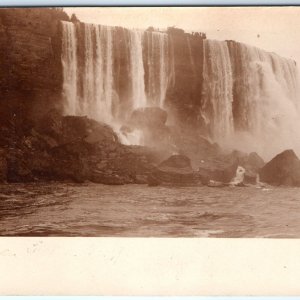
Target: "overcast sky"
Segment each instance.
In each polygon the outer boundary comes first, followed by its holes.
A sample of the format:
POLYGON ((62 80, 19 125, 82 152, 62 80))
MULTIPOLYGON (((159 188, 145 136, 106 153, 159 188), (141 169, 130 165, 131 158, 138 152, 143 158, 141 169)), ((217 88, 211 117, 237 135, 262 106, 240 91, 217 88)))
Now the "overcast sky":
POLYGON ((129 28, 146 28, 150 26, 163 29, 169 26, 175 26, 183 29, 187 31, 196 31, 205 32, 208 38, 222 40, 230 39, 249 44, 277 53, 282 56, 288 57, 294 59, 300 63, 300 7, 210 7, 165 7, 161 8, 157 7, 105 7, 101 8, 65 8, 66 12, 70 14, 75 13, 81 21, 91 23, 96 23, 105 25, 122 26, 129 28))

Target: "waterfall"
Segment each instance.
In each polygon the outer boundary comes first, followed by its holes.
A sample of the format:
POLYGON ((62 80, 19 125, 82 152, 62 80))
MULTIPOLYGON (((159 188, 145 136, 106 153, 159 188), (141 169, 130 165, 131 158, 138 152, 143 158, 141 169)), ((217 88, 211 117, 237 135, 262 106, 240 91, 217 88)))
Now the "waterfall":
POLYGON ((62 60, 64 76, 63 90, 65 101, 65 113, 71 115, 86 115, 99 121, 108 122, 110 125, 113 121, 112 105, 113 83, 112 34, 112 27, 104 26, 89 24, 84 24, 83 31, 83 45, 80 45, 80 49, 84 55, 83 66, 80 73, 78 70, 79 66, 79 60, 77 52, 77 36, 76 25, 69 22, 63 22, 63 43, 62 60), (82 95, 79 95, 79 82, 82 82, 82 95))
POLYGON ((233 140, 233 146, 256 151, 266 157, 271 157, 279 152, 289 148, 300 149, 300 136, 299 134, 300 122, 298 79, 297 69, 294 61, 283 58, 273 53, 269 53, 257 48, 242 44, 237 44, 237 49, 231 49, 231 59, 233 64, 235 85, 234 90, 236 94, 234 104, 236 110, 234 115, 235 125, 235 137, 233 140))
MULTIPOLYGON (((300 126, 299 83, 297 68, 295 62, 257 48, 231 41, 220 41, 201 39, 196 35, 185 36, 154 31, 131 30, 92 24, 62 22, 62 38, 63 96, 65 115, 84 115, 112 126, 116 131, 128 121, 134 109, 150 106, 158 106, 164 109, 167 90, 172 100, 168 98, 169 120, 177 122, 176 117, 188 112, 189 122, 202 126, 201 130, 214 141, 225 147, 230 147, 248 152, 256 151, 266 159, 285 149, 292 148, 300 154, 300 139, 299 130, 300 126), (202 121, 197 123, 193 118, 202 121)), ((128 139, 126 143, 142 143, 142 133, 128 130, 128 139)))
POLYGON ((204 40, 203 81, 202 113, 210 128, 212 136, 217 142, 226 142, 232 137, 233 131, 233 121, 232 108, 233 96, 232 92, 233 86, 233 82, 231 64, 229 50, 226 42, 211 40, 204 40))
POLYGON ((89 115, 91 111, 94 115, 94 111, 93 109, 96 103, 96 96, 94 88, 95 88, 94 81, 95 81, 94 64, 94 45, 93 41, 94 27, 92 24, 84 24, 84 52, 84 58, 85 66, 84 64, 83 83, 83 98, 81 102, 81 114, 89 115))
POLYGON ((63 36, 62 41, 63 42, 62 49, 62 54, 63 76, 63 94, 65 110, 70 114, 75 115, 78 111, 78 106, 77 81, 77 48, 76 29, 74 24, 69 22, 62 22, 62 32, 63 36))
POLYGON ((139 30, 134 29, 129 31, 130 43, 130 75, 132 90, 132 105, 133 109, 147 106, 147 100, 145 91, 144 74, 143 54, 142 49, 142 36, 143 32, 139 30))
POLYGON ((146 57, 147 65, 148 76, 147 85, 147 103, 156 106, 163 108, 167 90, 168 84, 168 73, 169 69, 168 64, 169 59, 168 52, 168 37, 166 33, 156 32, 152 32, 146 31, 144 34, 147 47, 147 59, 146 57))
POLYGON ((110 124, 113 120, 113 114, 112 110, 113 100, 113 70, 112 47, 112 31, 111 27, 103 26, 96 26, 96 53, 95 86, 97 99, 96 103, 96 107, 95 111, 97 112, 96 119, 103 119, 101 120, 110 124))

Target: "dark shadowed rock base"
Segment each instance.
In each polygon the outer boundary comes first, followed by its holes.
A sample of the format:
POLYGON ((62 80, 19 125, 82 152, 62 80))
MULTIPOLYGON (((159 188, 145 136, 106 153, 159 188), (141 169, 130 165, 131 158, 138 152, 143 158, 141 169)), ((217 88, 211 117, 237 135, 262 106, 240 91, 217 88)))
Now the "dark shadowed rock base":
POLYGON ((109 126, 84 117, 62 116, 57 111, 51 111, 34 126, 18 134, 18 130, 13 126, 2 127, 2 130, 7 130, 9 134, 1 136, 3 146, 0 150, 0 181, 17 182, 48 181, 72 181, 81 183, 88 180, 97 183, 112 184, 143 183, 153 164, 160 160, 159 154, 150 148, 135 146, 125 146, 120 143, 117 136, 109 126))
POLYGON ((181 155, 173 155, 164 161, 151 172, 148 177, 148 183, 150 186, 163 185, 181 185, 185 186, 192 185, 201 185, 201 180, 192 169, 190 160, 188 157, 181 155))
POLYGON ((300 186, 300 161, 296 155, 293 150, 286 150, 276 156, 261 169, 259 173, 261 181, 273 185, 277 186, 281 185, 292 186, 300 186))

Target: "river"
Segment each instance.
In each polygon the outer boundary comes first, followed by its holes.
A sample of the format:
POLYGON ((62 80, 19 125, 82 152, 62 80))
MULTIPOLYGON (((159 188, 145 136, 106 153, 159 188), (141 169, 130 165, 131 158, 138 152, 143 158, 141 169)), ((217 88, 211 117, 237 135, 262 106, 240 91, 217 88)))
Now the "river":
POLYGON ((104 237, 108 236, 123 237, 224 237, 228 238, 249 237, 294 238, 300 238, 300 188, 291 188, 273 187, 269 189, 259 189, 254 187, 224 188, 198 187, 149 187, 145 185, 134 185, 112 186, 88 183, 84 184, 54 183, 38 183, 30 184, 14 184, 0 185, 0 236, 87 236, 104 237))

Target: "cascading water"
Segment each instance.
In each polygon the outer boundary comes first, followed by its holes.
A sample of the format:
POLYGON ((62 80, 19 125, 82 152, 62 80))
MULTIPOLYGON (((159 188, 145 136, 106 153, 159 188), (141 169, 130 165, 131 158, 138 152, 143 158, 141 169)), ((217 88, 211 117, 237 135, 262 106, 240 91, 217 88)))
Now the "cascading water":
MULTIPOLYGON (((118 132, 121 125, 125 124, 134 109, 149 106, 157 106, 164 107, 166 93, 176 87, 181 92, 180 86, 188 84, 178 80, 177 69, 192 73, 191 80, 197 75, 195 51, 195 37, 188 36, 180 41, 188 51, 184 61, 178 57, 178 37, 161 32, 120 29, 99 25, 66 22, 62 22, 62 35, 63 95, 66 115, 84 115, 109 124, 118 132)), ((199 113, 205 121, 211 138, 222 145, 246 151, 255 151, 267 159, 284 149, 292 148, 300 153, 300 140, 299 131, 300 125, 299 86, 297 68, 294 61, 279 56, 250 46, 230 41, 217 41, 203 39, 203 64, 201 104, 199 113)), ((124 143, 142 144, 141 132, 134 131, 129 133, 124 143)), ((189 97, 189 92, 186 88, 181 101, 185 101, 184 96, 189 97)))
POLYGON ((202 107, 202 113, 210 128, 213 139, 223 143, 231 139, 233 132, 233 121, 232 108, 233 96, 232 92, 233 86, 233 82, 231 65, 229 51, 226 42, 222 42, 213 40, 204 40, 203 84, 202 107))
POLYGON ((299 100, 298 79, 297 68, 294 61, 282 58, 275 54, 266 52, 257 48, 242 44, 237 44, 238 52, 231 50, 231 58, 234 71, 235 91, 235 97, 234 106, 236 110, 234 114, 235 128, 235 135, 232 141, 232 145, 237 148, 247 151, 256 151, 266 158, 269 158, 286 149, 291 148, 300 150, 300 138, 299 131, 300 125, 299 100))
MULTIPOLYGON (((168 83, 168 34, 156 32, 146 32, 134 29, 130 30, 124 29, 122 34, 126 42, 119 51, 127 54, 118 66, 114 66, 114 43, 118 43, 118 37, 115 36, 117 28, 91 24, 75 24, 68 22, 63 22, 63 46, 62 61, 64 72, 64 85, 63 89, 65 101, 65 114, 84 115, 109 124, 118 132, 121 125, 131 114, 134 109, 150 106, 158 106, 163 107, 168 83), (150 92, 146 93, 144 57, 143 56, 143 41, 146 34, 150 35, 151 47, 148 54, 152 57, 150 65, 147 65, 149 76, 148 88, 150 92), (129 93, 126 100, 127 104, 118 102, 122 96, 116 85, 114 74, 119 74, 121 68, 128 70, 121 79, 121 88, 128 89, 129 93), (154 67, 152 61, 157 61, 154 67)), ((122 138, 125 143, 142 144, 141 132, 130 133, 128 142, 122 138)))
POLYGON ((69 114, 74 115, 79 112, 78 103, 77 84, 77 48, 76 29, 74 24, 69 22, 62 22, 63 37, 62 54, 63 76, 63 94, 65 109, 69 114))
POLYGON ((111 27, 96 26, 96 60, 95 67, 96 65, 95 74, 95 92, 98 98, 96 102, 96 119, 101 119, 105 122, 111 124, 113 121, 113 114, 112 110, 113 98, 113 70, 112 47, 112 32, 111 27))
POLYGON ((132 105, 134 110, 138 108, 147 106, 147 100, 145 91, 144 74, 143 56, 142 47, 142 38, 143 32, 139 30, 134 29, 129 31, 130 41, 130 76, 132 88, 132 105))
POLYGON ((147 103, 154 106, 164 107, 164 102, 166 95, 168 84, 168 74, 169 70, 168 63, 169 59, 168 48, 168 37, 166 33, 156 32, 152 32, 146 31, 144 34, 145 43, 147 43, 147 59, 146 57, 148 75, 147 73, 147 103))

